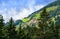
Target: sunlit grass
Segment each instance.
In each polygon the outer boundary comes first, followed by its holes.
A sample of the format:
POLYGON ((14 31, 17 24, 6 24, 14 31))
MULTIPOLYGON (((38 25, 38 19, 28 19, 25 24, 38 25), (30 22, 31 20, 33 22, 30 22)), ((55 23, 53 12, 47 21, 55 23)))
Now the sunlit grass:
POLYGON ((57 9, 57 6, 54 6, 47 8, 47 12, 49 12, 57 9))

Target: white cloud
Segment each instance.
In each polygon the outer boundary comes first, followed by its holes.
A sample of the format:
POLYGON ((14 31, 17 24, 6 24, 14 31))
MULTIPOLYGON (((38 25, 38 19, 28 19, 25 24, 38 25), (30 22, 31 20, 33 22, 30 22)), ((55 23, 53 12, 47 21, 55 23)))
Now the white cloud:
POLYGON ((37 10, 38 10, 44 7, 44 5, 37 5, 34 7, 36 11, 37 10))
POLYGON ((36 7, 32 8, 31 7, 27 9, 28 8, 24 8, 19 12, 20 13, 16 15, 16 13, 13 17, 15 20, 20 19, 24 19, 22 18, 26 17, 35 11, 40 9, 41 8, 45 6, 41 5, 37 5, 39 6, 34 6, 36 7))
POLYGON ((26 17, 34 11, 29 9, 24 8, 19 12, 20 13, 12 17, 15 19, 15 20, 24 18, 25 17, 26 17))
POLYGON ((35 0, 30 0, 30 2, 28 2, 28 7, 27 8, 21 8, 19 12, 16 11, 16 8, 7 9, 6 8, 4 10, 7 10, 7 13, 4 12, 4 11, 3 12, 2 11, 0 11, 1 13, 4 17, 5 20, 8 21, 10 19, 10 17, 13 17, 14 20, 17 20, 17 19, 23 19, 24 17, 26 17, 35 11, 39 10, 41 8, 44 7, 44 5, 35 5, 35 0), (31 2, 31 3, 30 3, 31 2))

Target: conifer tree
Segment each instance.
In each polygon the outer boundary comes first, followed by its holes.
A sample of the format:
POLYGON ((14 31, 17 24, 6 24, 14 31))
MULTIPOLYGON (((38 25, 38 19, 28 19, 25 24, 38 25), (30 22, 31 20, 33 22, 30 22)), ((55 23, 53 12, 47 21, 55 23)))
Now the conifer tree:
POLYGON ((25 35, 26 31, 25 33, 26 29, 22 29, 22 22, 21 24, 20 22, 19 27, 18 39, 27 39, 26 37, 26 33, 25 35))
POLYGON ((1 29, 4 25, 4 21, 3 23, 4 20, 2 15, 0 15, 0 27, 1 29))
POLYGON ((2 15, 0 15, 0 39, 3 39, 3 34, 2 30, 4 25, 4 21, 3 23, 4 20, 2 15))
POLYGON ((43 31, 45 31, 45 27, 49 25, 47 24, 48 22, 48 17, 49 19, 48 15, 49 15, 46 11, 46 10, 45 6, 41 14, 41 18, 39 19, 40 21, 39 26, 43 28, 43 31), (40 23, 41 23, 41 24, 40 25, 40 23))
MULTIPOLYGON (((60 25, 55 25, 55 32, 56 36, 55 34, 56 39, 59 39, 60 38, 59 35, 59 31, 60 25)), ((56 0, 58 1, 57 4, 58 8, 57 6, 57 10, 60 10, 60 2, 59 4, 60 0, 56 0)), ((59 13, 59 12, 56 11, 56 13, 59 13)), ((58 14, 56 14, 56 15, 57 15, 58 14)))
POLYGON ((15 36, 16 38, 16 33, 14 23, 12 16, 9 22, 9 27, 8 31, 9 35, 8 34, 9 38, 10 39, 16 39, 15 36))
POLYGON ((46 10, 46 7, 44 7, 42 12, 41 15, 40 19, 39 20, 39 25, 43 34, 44 34, 42 38, 42 39, 46 39, 45 36, 47 30, 48 24, 49 15, 46 10))

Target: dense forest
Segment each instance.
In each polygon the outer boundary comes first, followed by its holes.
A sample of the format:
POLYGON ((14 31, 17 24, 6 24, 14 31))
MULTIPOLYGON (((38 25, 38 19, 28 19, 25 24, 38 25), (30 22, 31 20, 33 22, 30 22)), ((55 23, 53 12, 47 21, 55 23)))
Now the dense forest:
POLYGON ((4 23, 4 19, 2 15, 0 15, 0 39, 60 39, 60 6, 59 8, 60 4, 59 2, 60 2, 60 1, 54 1, 56 2, 50 3, 50 4, 35 12, 30 15, 22 20, 17 20, 16 23, 12 17, 11 17, 9 21, 10 22, 4 23))

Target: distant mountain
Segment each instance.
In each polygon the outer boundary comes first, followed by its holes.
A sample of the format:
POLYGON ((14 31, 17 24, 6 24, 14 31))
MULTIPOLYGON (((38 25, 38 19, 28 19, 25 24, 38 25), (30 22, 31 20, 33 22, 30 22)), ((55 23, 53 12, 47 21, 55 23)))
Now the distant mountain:
MULTIPOLYGON (((57 8, 59 4, 60 5, 59 1, 54 1, 56 2, 53 2, 49 4, 46 6, 45 6, 47 10, 47 12, 53 15, 57 14, 54 12, 57 12, 57 8), (56 4, 59 3, 58 5, 56 4)), ((30 21, 32 18, 40 19, 39 18, 40 15, 39 15, 43 10, 44 8, 43 8, 39 10, 35 12, 34 12, 27 17, 22 20, 24 22, 30 21)))
MULTIPOLYGON (((17 20, 14 22, 15 26, 16 26, 24 22, 21 21, 23 20, 17 20)), ((9 24, 9 22, 5 23, 6 25, 7 27, 9 24)))
MULTIPOLYGON (((45 5, 47 13, 49 13, 50 17, 52 20, 53 21, 57 22, 56 23, 57 26, 60 22, 59 20, 60 18, 60 1, 55 1, 51 3, 46 6, 45 5)), ((22 20, 22 21, 26 23, 29 22, 30 24, 31 20, 34 20, 35 18, 35 20, 40 18, 40 12, 41 14, 44 8, 43 6, 43 8, 39 10, 34 12, 27 17, 22 20)))
MULTIPOLYGON (((53 21, 55 21, 56 25, 60 24, 60 1, 55 1, 51 3, 46 6, 45 5, 47 13, 49 13, 50 17, 52 20, 53 21)), ((19 25, 19 22, 21 25, 21 22, 23 26, 28 25, 32 25, 30 24, 36 25, 36 23, 40 17, 40 12, 41 14, 44 8, 43 6, 43 8, 39 10, 34 12, 27 17, 21 20, 17 20, 15 21, 15 25, 19 25)))
POLYGON ((17 20, 13 23, 15 23, 15 25, 21 24, 22 22, 22 20, 17 20))

